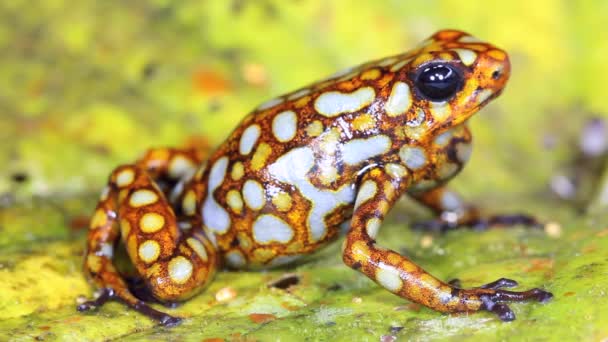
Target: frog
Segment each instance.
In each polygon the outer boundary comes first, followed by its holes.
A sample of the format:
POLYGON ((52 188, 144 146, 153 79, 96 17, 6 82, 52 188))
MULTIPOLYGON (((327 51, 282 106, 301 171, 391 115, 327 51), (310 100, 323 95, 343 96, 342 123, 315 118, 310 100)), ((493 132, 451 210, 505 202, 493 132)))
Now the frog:
POLYGON ((483 216, 447 185, 461 170, 472 154, 472 137, 467 120, 502 93, 510 76, 511 65, 506 51, 460 30, 440 30, 407 52, 367 62, 263 103, 248 114, 216 149, 188 148, 153 148, 134 163, 118 166, 111 174, 91 219, 84 256, 84 273, 98 289, 96 297, 78 305, 79 312, 93 310, 112 300, 118 301, 165 326, 178 325, 182 319, 151 307, 152 301, 168 304, 185 301, 201 292, 222 268, 260 270, 289 265, 322 248, 343 235, 342 258, 345 264, 399 297, 443 313, 492 312, 502 321, 514 321, 515 315, 507 303, 529 301, 548 302, 554 295, 540 287, 518 292, 507 289, 519 285, 515 280, 504 278, 476 287, 462 288, 457 281, 445 282, 432 275, 406 256, 378 244, 376 238, 386 216, 401 197, 409 197, 436 212, 438 218, 422 224, 421 228, 446 230, 460 227, 529 224, 537 222, 534 218, 523 214, 483 216), (138 295, 130 282, 116 267, 114 255, 118 247, 125 250, 147 295, 138 295))

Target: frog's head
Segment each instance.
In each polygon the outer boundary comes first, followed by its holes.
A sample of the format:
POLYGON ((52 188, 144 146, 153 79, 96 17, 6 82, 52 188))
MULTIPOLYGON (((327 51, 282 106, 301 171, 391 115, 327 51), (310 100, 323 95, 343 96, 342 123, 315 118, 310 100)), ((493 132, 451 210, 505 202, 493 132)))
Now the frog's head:
POLYGON ((440 130, 457 125, 465 121, 491 100, 499 95, 505 86, 510 74, 510 62, 506 52, 490 44, 479 40, 464 32, 451 30, 445 30, 438 32, 423 42, 418 49, 406 55, 404 59, 408 61, 397 73, 397 80, 405 80, 411 90, 412 108, 408 112, 408 120, 415 120, 423 115, 433 131, 440 130))

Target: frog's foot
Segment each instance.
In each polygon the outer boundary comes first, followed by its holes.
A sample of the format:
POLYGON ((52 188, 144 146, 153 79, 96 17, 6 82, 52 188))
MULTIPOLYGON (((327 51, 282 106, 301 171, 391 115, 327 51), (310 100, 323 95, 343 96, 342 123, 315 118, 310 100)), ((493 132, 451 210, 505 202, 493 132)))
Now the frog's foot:
POLYGON ((495 313, 502 321, 512 321, 516 319, 515 315, 505 302, 520 302, 533 300, 544 303, 553 298, 553 294, 544 290, 538 288, 534 288, 526 291, 519 292, 504 290, 500 288, 508 288, 518 286, 517 282, 510 279, 502 278, 495 281, 479 287, 471 289, 453 289, 458 293, 457 296, 468 300, 478 298, 482 304, 478 309, 495 313))
POLYGON ((77 306, 77 310, 80 312, 91 311, 96 309, 102 306, 109 301, 113 300, 122 302, 137 311, 157 321, 163 325, 169 327, 177 325, 181 322, 181 318, 175 317, 165 313, 155 310, 144 302, 140 300, 134 302, 128 299, 122 299, 112 288, 104 288, 99 290, 99 296, 95 299, 83 303, 77 306))
POLYGON ((530 215, 526 214, 517 214, 495 215, 485 218, 475 215, 464 219, 460 219, 457 214, 443 213, 440 218, 412 223, 412 228, 416 230, 436 232, 445 232, 462 227, 466 227, 475 230, 481 231, 486 230, 492 227, 499 227, 506 228, 521 225, 531 228, 538 229, 543 227, 543 224, 530 215))

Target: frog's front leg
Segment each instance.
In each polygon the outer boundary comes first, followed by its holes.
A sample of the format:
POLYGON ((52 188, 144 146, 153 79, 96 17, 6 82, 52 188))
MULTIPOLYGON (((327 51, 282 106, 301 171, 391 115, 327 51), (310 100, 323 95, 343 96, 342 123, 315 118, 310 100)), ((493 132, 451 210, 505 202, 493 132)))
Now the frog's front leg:
POLYGON ((537 288, 522 292, 505 291, 499 288, 517 286, 516 282, 506 279, 500 279, 481 287, 469 289, 461 289, 441 281, 431 275, 407 258, 394 251, 380 247, 376 243, 375 238, 383 219, 398 198, 407 188, 409 181, 406 176, 402 178, 392 178, 381 167, 370 171, 362 178, 358 192, 350 228, 343 246, 343 260, 349 266, 363 273, 388 290, 402 297, 442 312, 470 312, 484 310, 494 312, 504 321, 509 321, 515 318, 514 314, 505 303, 532 300, 543 302, 552 298, 552 294, 537 288))
POLYGON ((84 267, 88 276, 101 290, 101 295, 96 299, 79 305, 78 310, 85 311, 99 307, 109 300, 119 300, 141 313, 166 325, 176 325, 180 319, 155 310, 133 295, 124 279, 113 264, 114 249, 118 239, 122 239, 132 263, 153 297, 163 302, 185 299, 193 295, 211 279, 217 267, 218 258, 214 247, 204 234, 196 212, 197 200, 204 189, 193 187, 184 195, 179 192, 172 194, 176 203, 180 203, 179 220, 164 193, 155 181, 165 179, 172 183, 178 178, 193 171, 198 159, 192 151, 159 149, 150 151, 138 164, 121 166, 113 172, 91 221, 84 267), (179 229, 178 222, 189 226, 185 232, 179 229))
POLYGON ((410 194, 411 197, 430 209, 436 214, 438 218, 426 221, 418 222, 414 223, 413 228, 417 229, 435 231, 445 231, 462 227, 469 227, 478 230, 483 230, 493 226, 507 227, 518 225, 523 225, 535 228, 539 228, 543 225, 532 216, 523 213, 482 216, 476 206, 468 204, 456 193, 445 186, 441 186, 424 192, 410 194))

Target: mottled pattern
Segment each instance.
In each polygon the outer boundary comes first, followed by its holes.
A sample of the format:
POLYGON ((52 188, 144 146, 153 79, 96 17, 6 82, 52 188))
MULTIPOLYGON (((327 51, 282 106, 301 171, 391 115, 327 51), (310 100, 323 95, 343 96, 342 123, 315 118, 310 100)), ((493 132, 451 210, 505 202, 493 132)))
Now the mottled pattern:
MULTIPOLYGON (((505 52, 458 31, 441 31, 410 52, 363 64, 306 87, 268 101, 249 114, 214 152, 208 155, 196 150, 157 149, 151 151, 137 164, 121 166, 114 171, 92 219, 84 270, 95 283, 134 308, 167 324, 174 324, 176 319, 153 310, 133 296, 112 263, 113 245, 121 238, 133 263, 152 296, 162 301, 183 300, 195 294, 207 284, 220 263, 232 268, 264 268, 291 262, 322 247, 337 237, 343 225, 348 227, 343 256, 346 264, 358 270, 395 294, 443 312, 491 310, 504 293, 494 289, 461 290, 438 280, 398 253, 377 246, 374 239, 385 216, 399 197, 407 193, 439 213, 448 212, 453 223, 466 223, 477 218, 476 213, 442 185, 461 170, 470 154, 471 135, 465 121, 501 92, 508 78, 510 66, 505 52), (449 65, 462 82, 443 100, 430 100, 421 87, 418 75, 432 65, 449 65)), ((529 295, 517 299, 539 298, 529 295)))

